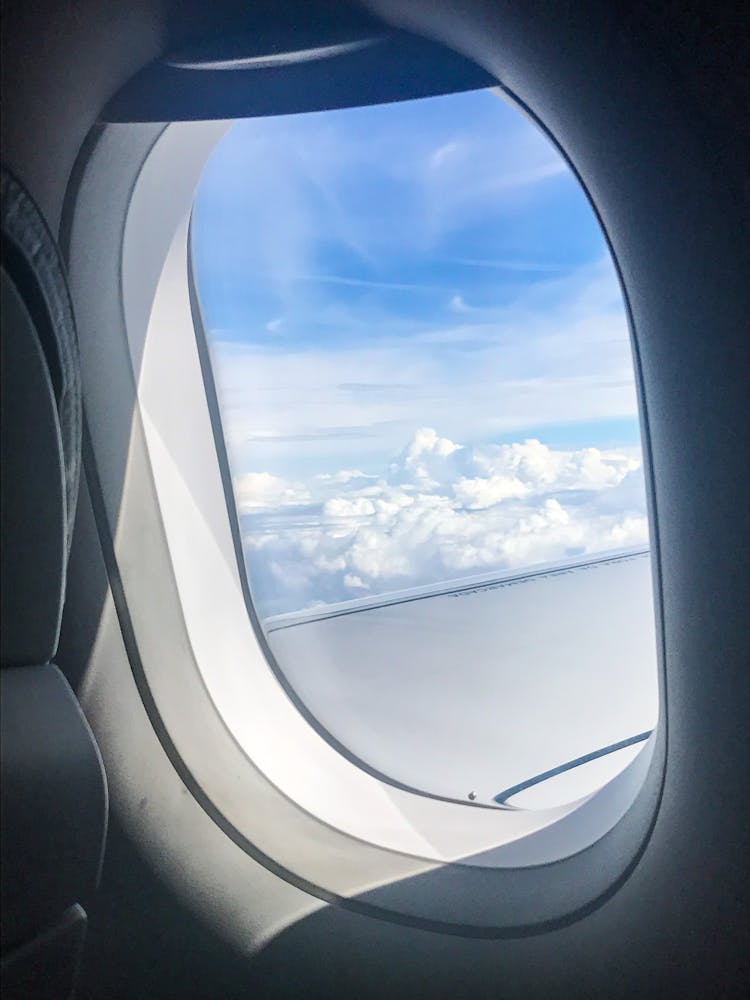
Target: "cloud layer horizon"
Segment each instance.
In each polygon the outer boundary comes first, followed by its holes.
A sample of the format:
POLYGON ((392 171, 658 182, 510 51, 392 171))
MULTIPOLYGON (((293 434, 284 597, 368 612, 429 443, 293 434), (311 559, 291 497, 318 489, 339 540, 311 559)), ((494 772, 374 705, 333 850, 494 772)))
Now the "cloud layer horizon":
POLYGON ((440 436, 434 428, 421 428, 379 476, 347 468, 294 481, 266 472, 247 472, 234 479, 244 549, 254 600, 261 618, 488 572, 505 571, 649 544, 642 460, 630 450, 554 449, 534 438, 508 444, 463 445, 440 436))

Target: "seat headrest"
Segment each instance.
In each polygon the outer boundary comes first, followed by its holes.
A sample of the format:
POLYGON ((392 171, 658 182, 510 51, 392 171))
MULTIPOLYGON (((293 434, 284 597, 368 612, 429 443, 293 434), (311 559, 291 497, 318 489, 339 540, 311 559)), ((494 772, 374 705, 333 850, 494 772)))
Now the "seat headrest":
POLYGON ((65 572, 75 512, 80 464, 81 403, 77 345, 68 290, 57 248, 38 210, 19 183, 3 167, 2 174, 2 278, 0 423, 1 427, 0 520, 0 661, 1 665, 43 664, 53 657, 57 645, 65 583, 65 572))

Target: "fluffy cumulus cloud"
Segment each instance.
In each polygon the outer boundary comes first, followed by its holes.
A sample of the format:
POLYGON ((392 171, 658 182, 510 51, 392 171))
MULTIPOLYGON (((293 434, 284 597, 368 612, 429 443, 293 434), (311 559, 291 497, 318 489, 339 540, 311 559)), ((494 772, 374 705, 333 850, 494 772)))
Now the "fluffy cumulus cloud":
POLYGON ((293 506, 309 502, 311 498, 309 492, 303 484, 291 482, 267 472, 250 472, 236 478, 234 484, 236 503, 241 515, 257 510, 265 510, 293 506))
POLYGON ((589 553, 629 548, 649 542, 641 461, 634 453, 586 448, 570 451, 556 450, 535 439, 508 444, 462 445, 440 436, 433 428, 422 428, 379 477, 352 470, 313 476, 305 485, 265 473, 249 473, 235 480, 247 562, 255 599, 264 616, 485 573, 501 573, 540 563, 562 561, 589 553))

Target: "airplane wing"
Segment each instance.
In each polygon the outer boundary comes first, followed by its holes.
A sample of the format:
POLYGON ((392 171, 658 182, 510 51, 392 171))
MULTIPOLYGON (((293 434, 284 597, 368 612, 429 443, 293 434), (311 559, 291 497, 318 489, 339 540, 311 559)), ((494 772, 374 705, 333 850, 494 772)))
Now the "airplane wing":
POLYGON ((537 807, 572 801, 602 785, 637 754, 657 719, 657 698, 650 559, 647 549, 596 557, 507 576, 460 581, 268 619, 264 623, 270 649, 296 694, 318 723, 354 756, 382 774, 415 789, 459 800, 537 807))

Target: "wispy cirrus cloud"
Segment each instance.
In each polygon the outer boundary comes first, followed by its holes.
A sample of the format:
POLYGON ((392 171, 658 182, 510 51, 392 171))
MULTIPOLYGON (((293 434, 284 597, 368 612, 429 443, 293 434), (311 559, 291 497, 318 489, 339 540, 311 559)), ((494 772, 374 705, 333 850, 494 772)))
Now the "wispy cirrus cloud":
POLYGON ((495 270, 529 273, 539 273, 546 274, 563 272, 564 268, 558 264, 551 264, 538 261, 510 259, 483 259, 460 257, 445 258, 446 263, 462 267, 475 268, 487 268, 495 270))

